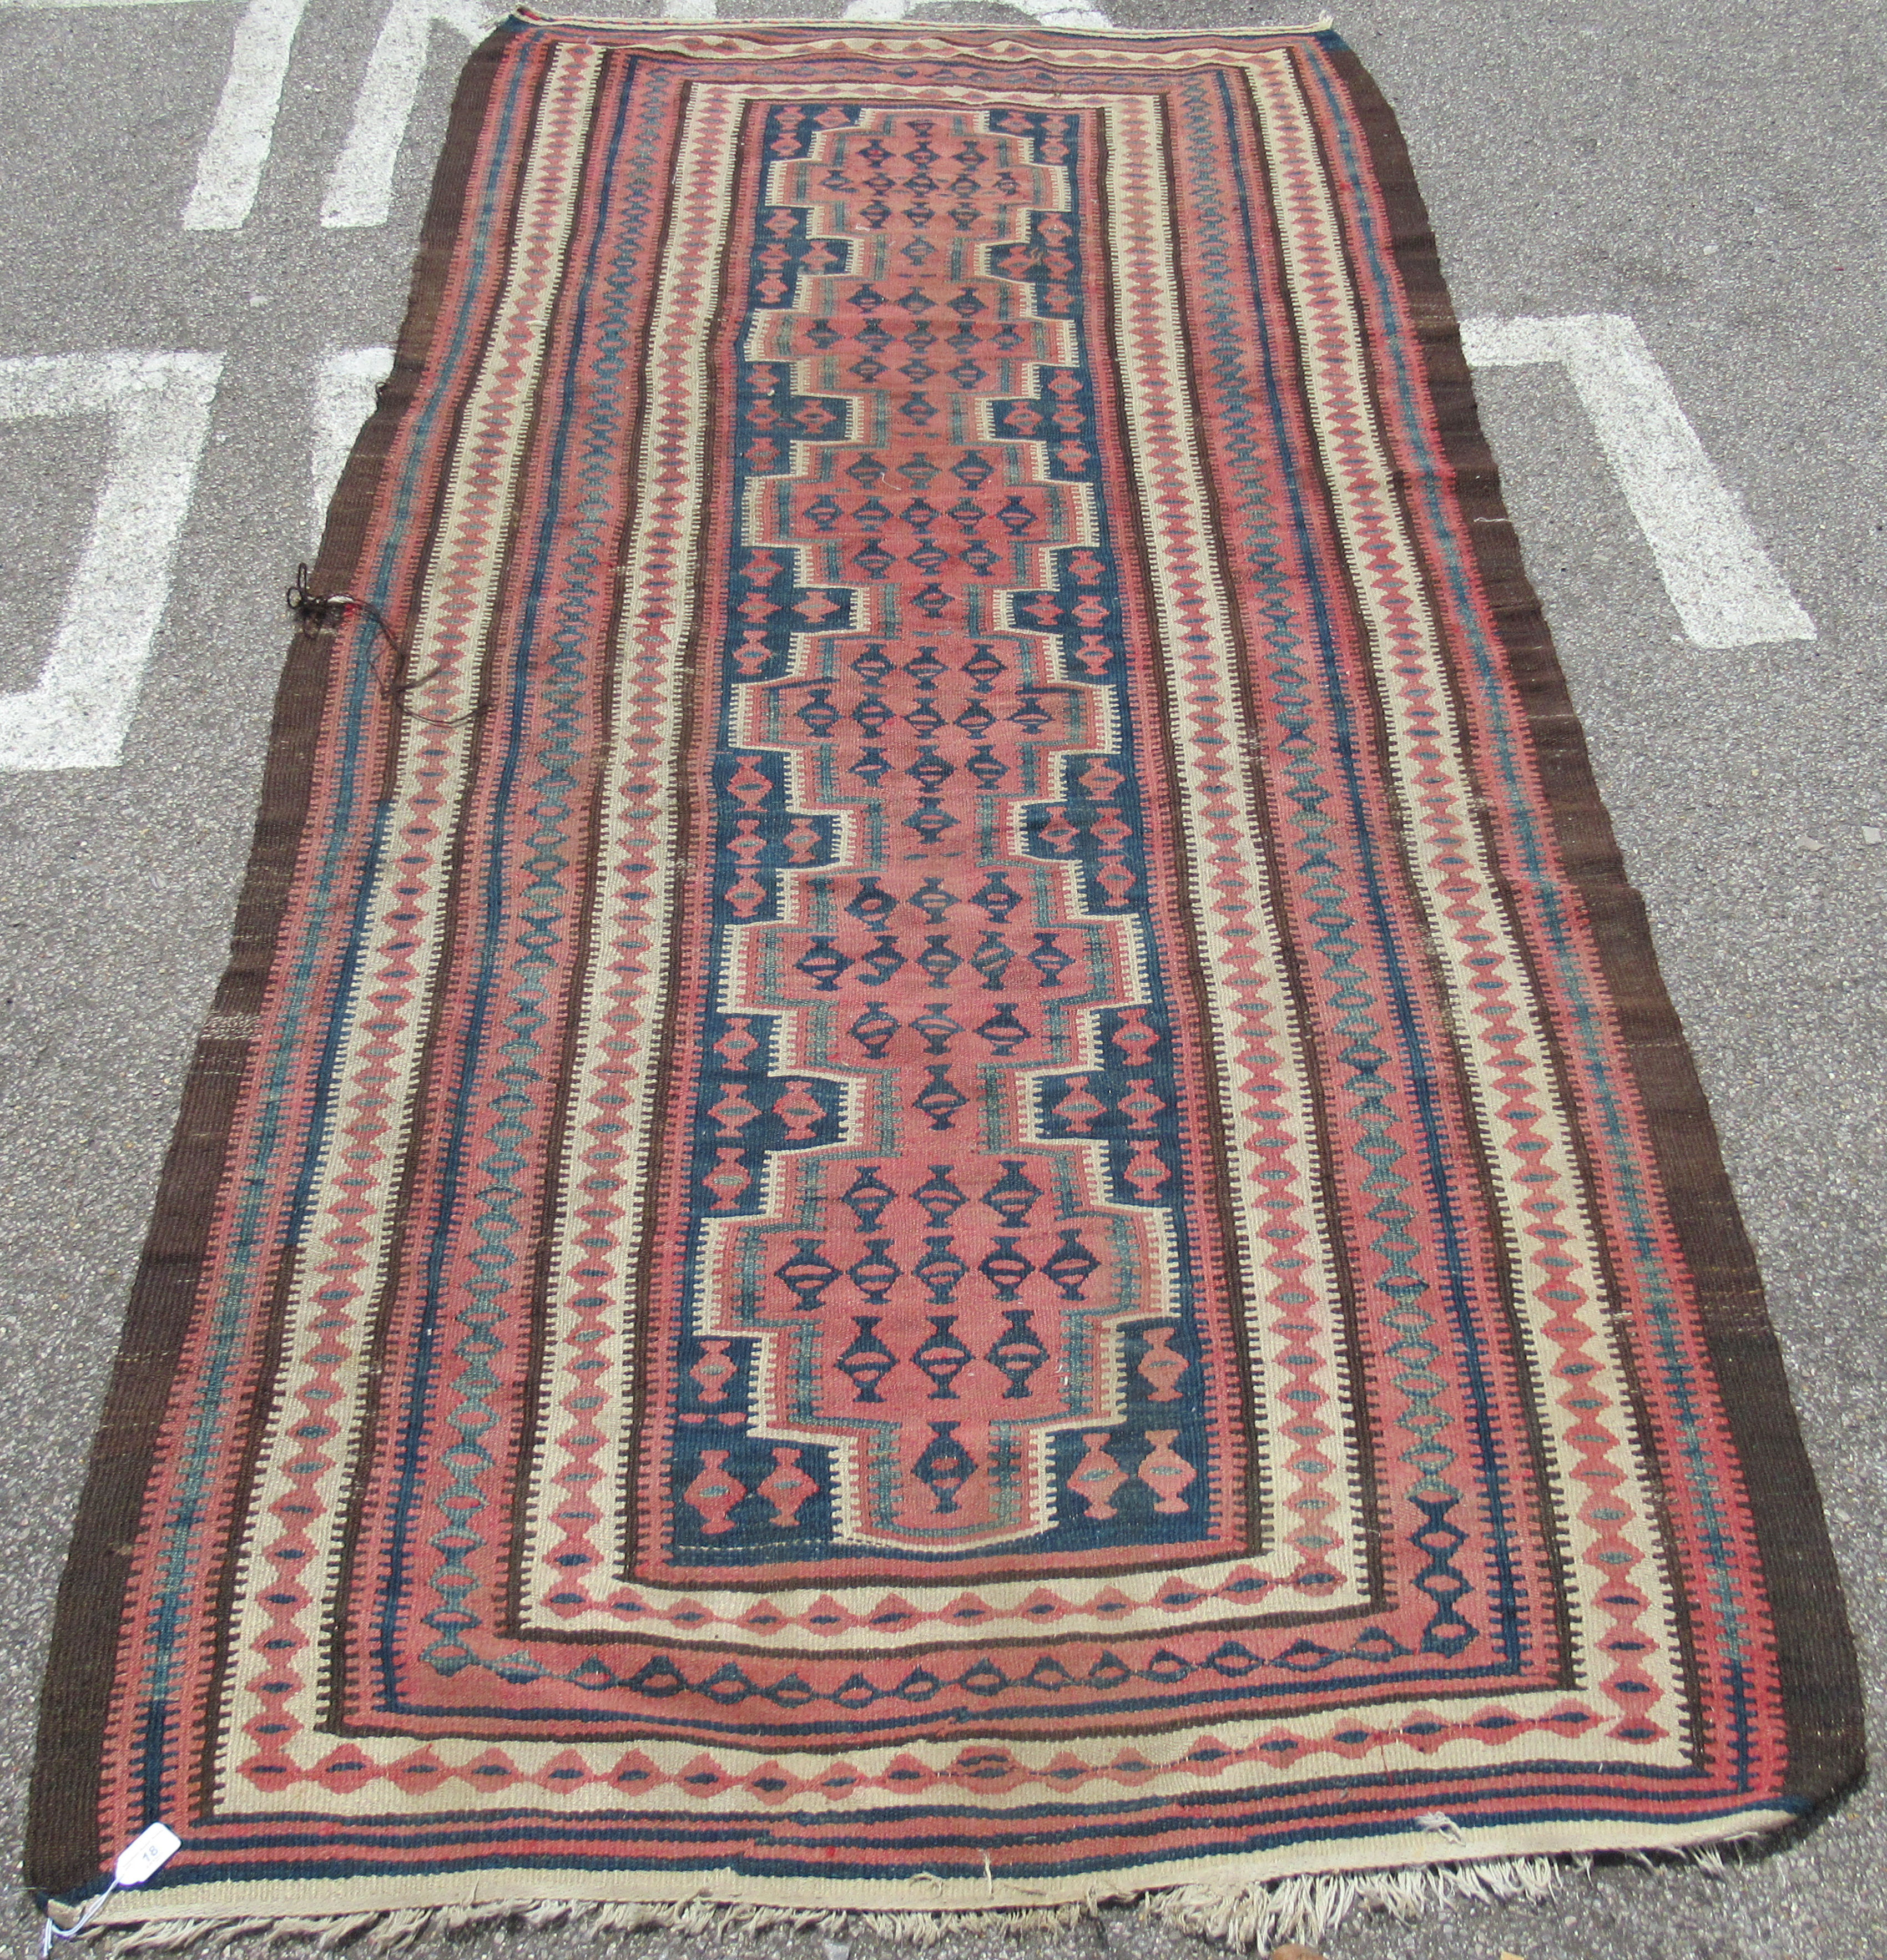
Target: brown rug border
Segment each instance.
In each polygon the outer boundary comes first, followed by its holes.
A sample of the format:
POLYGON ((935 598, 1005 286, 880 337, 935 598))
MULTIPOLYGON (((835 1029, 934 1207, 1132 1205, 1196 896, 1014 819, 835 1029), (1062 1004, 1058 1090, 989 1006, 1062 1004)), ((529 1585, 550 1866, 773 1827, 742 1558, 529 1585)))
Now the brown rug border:
POLYGON ((1359 57, 1336 33, 1319 35, 1356 110, 1391 228, 1392 245, 1475 569, 1486 592, 1501 650, 1521 698, 1565 876, 1586 911, 1645 1115, 1674 1227, 1695 1284, 1706 1339, 1744 1479, 1776 1634, 1775 1652, 1788 1739, 1788 1796, 1811 1809, 1826 1803, 1856 1783, 1865 1767, 1861 1688, 1857 1654, 1817 1481, 1808 1459, 1752 1246, 1742 1218, 1694 1059, 1663 978, 1643 899, 1630 883, 1551 632, 1526 570, 1480 415, 1430 218, 1395 114, 1359 57))
MULTIPOLYGON (((1394 113, 1353 50, 1329 33, 1319 34, 1357 113, 1386 209, 1447 461, 1504 655, 1520 690, 1564 867, 1594 930, 1683 1249, 1697 1281, 1707 1338, 1744 1472, 1773 1615, 1790 1744, 1790 1788, 1805 1807, 1822 1805, 1858 1779, 1863 1764, 1859 1671, 1831 1545, 1756 1268, 1695 1068, 1658 969, 1643 902, 1628 882, 1540 604, 1526 577, 1484 434, 1429 219, 1394 113)), ((105 1862, 97 1829, 97 1787, 132 1538, 206 1250, 249 1040, 220 1029, 259 1009, 308 816, 313 759, 329 678, 330 641, 295 635, 275 702, 254 839, 232 932, 231 960, 189 1072, 82 1494, 55 1612, 26 1829, 25 1883, 53 1895, 91 1885, 105 1862)), ((416 392, 460 229, 485 107, 515 20, 504 22, 472 56, 459 83, 426 215, 393 371, 349 459, 333 502, 312 581, 315 590, 343 590, 356 565, 393 438, 416 392)), ((1173 37, 1239 34, 1241 30, 1173 30, 1173 37)))

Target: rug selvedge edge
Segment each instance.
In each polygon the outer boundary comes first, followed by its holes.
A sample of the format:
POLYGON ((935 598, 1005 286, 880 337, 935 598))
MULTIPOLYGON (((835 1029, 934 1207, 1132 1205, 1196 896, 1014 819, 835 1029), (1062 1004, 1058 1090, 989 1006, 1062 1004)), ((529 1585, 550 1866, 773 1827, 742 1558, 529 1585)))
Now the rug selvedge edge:
POLYGON ((1364 64, 1336 33, 1319 36, 1353 103, 1392 225, 1396 269, 1418 326, 1415 338, 1457 502, 1510 669, 1527 679, 1524 708, 1547 800, 1565 855, 1567 883, 1585 908, 1610 998, 1633 1003, 1634 1015, 1619 1032, 1633 1071, 1671 1216, 1696 1287, 1705 1340, 1736 1443, 1778 1637, 1776 1648, 1790 1741, 1790 1793, 1807 1811, 1832 1802, 1857 1781, 1865 1767, 1858 1661, 1814 1470, 1807 1454, 1761 1277, 1688 1039, 1666 987, 1644 900, 1630 882, 1550 628, 1526 570, 1479 413, 1430 217, 1395 115, 1364 64), (1831 1703, 1840 1716, 1824 1726, 1817 1711, 1831 1703), (1846 1678, 1830 1687, 1831 1660, 1846 1678))

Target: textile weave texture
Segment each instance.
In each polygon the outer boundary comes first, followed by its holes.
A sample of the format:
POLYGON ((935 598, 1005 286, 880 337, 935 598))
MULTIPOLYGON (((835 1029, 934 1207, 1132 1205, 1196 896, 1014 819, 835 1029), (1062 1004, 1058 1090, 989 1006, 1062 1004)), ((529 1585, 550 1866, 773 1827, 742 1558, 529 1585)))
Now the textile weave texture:
POLYGON ((294 642, 232 966, 199 1048, 62 1600, 33 1818, 33 1882, 77 1894, 154 1818, 185 1848, 106 1919, 261 1920, 562 1899, 949 1914, 1478 1858, 1704 1844, 1789 1823, 1857 1773, 1853 1665, 1818 1504, 1717 1150, 1482 448, 1436 255, 1391 118, 1341 43, 1314 30, 1126 37, 910 25, 613 27, 518 16, 477 53, 463 83, 394 374, 340 489, 314 584, 352 600, 294 642))

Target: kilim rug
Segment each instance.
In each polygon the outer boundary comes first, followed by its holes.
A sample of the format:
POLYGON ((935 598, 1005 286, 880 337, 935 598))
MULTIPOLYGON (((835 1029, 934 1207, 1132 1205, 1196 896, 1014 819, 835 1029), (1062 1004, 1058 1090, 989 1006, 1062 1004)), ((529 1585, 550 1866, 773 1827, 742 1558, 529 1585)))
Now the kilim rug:
POLYGON ((183 1847, 103 1919, 269 1923, 393 1914, 393 1933, 540 1904, 625 1926, 665 1914, 1064 1912, 1147 1893, 1189 1925, 1276 1925, 1274 1880, 1354 1873, 1405 1898, 1439 1866, 1487 1890, 1526 1888, 1548 1855, 1701 1845, 1787 1825, 1857 1774, 1853 1664, 1818 1503, 1710 1129, 1497 494, 1427 226, 1387 110, 1339 41, 1311 30, 1119 37, 947 27, 568 24, 523 14, 476 56, 461 91, 394 377, 347 473, 285 679, 234 963, 199 1051, 62 1602, 33 1822, 32 1882, 77 1899, 154 1819, 183 1847))

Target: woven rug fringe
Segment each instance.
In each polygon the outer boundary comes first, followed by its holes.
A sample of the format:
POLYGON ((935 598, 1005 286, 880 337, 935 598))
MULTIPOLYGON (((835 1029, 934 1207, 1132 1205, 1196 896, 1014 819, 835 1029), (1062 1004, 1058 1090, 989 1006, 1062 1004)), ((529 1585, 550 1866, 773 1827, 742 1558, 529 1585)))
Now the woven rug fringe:
POLYGON ((1589 1869, 1589 1857, 1540 1857, 1401 1867, 1372 1872, 1304 1875, 1248 1886, 1194 1885, 1148 1895, 1141 1903, 1141 1915, 1239 1949, 1267 1948, 1290 1940, 1314 1946, 1356 1911, 1378 1911, 1408 1921, 1442 1905, 1462 1901, 1532 1904, 1547 1898, 1570 1876, 1589 1869))
MULTIPOLYGON (((1103 1906, 1135 1904, 1141 1917, 1242 1950, 1265 1950, 1289 1941, 1315 1946, 1356 1913, 1381 1912, 1405 1922, 1458 1902, 1535 1904, 1593 1866, 1590 1855, 1572 1853, 1402 1866, 1361 1873, 1301 1875, 1273 1880, 1196 1883, 1130 1895, 1111 1892, 1052 1906, 952 1907, 894 1913, 854 1912, 718 1901, 701 1897, 674 1901, 603 1901, 517 1899, 319 1917, 157 1921, 85 1936, 108 1954, 214 1949, 252 1939, 272 1944, 304 1940, 326 1952, 358 1940, 363 1952, 400 1952, 428 1936, 504 1920, 540 1929, 562 1923, 604 1933, 657 1928, 693 1936, 756 1933, 778 1929, 838 1939, 864 1933, 902 1946, 934 1946, 969 1922, 994 1920, 1011 1936, 1065 1930, 1099 1914, 1103 1906)), ((1722 1844, 1624 1853, 1646 1866, 1679 1862, 1717 1876, 1727 1869, 1722 1844)))

